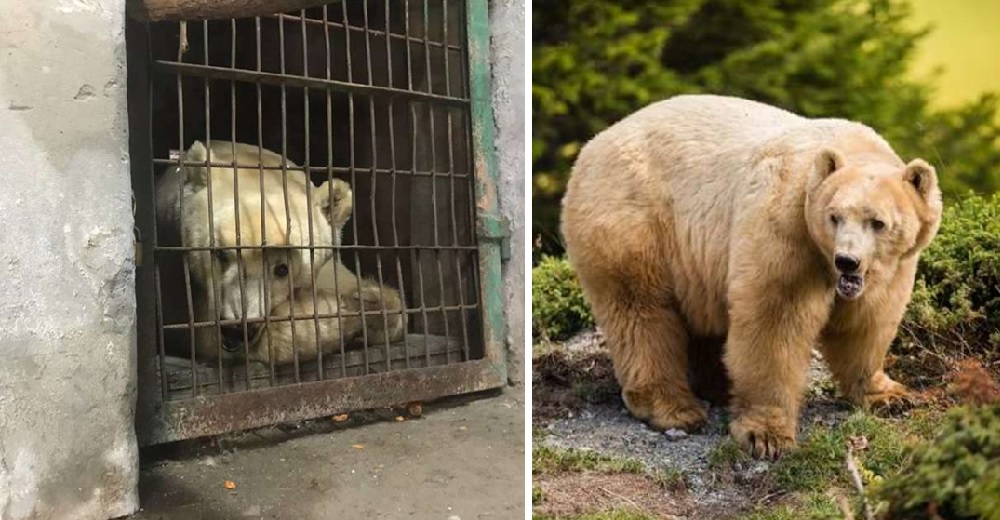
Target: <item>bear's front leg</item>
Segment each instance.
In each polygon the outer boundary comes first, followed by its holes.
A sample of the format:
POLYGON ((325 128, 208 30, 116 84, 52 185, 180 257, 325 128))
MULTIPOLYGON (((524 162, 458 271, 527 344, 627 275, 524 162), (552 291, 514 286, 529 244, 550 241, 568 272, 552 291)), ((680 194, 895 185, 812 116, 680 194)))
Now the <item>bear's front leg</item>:
POLYGON ((358 311, 363 307, 365 312, 365 332, 358 331, 358 335, 367 336, 368 344, 372 346, 394 342, 402 339, 406 328, 406 321, 405 314, 401 312, 404 306, 400 293, 391 287, 366 279, 362 283, 357 292, 343 295, 346 307, 358 311))
MULTIPOLYGON (((855 302, 838 301, 834 309, 829 323, 823 332, 820 341, 820 350, 843 395, 854 404, 866 408, 908 398, 909 392, 906 387, 890 378, 884 371, 884 360, 892 341, 895 337, 907 303, 909 290, 905 286, 902 293, 890 286, 885 290, 873 288, 872 293, 855 302)), ((907 284, 906 276, 891 285, 907 284)), ((912 288, 912 277, 908 282, 912 288)))
POLYGON ((871 326, 825 331, 820 342, 820 349, 828 366, 843 396, 856 405, 865 409, 905 398, 910 394, 905 386, 891 379, 883 370, 884 360, 890 344, 896 333, 896 327, 884 324, 880 326, 874 324, 871 326))
POLYGON ((749 274, 730 283, 730 325, 724 360, 733 383, 732 410, 736 418, 730 423, 730 434, 752 457, 775 459, 794 445, 800 404, 807 381, 811 349, 827 318, 832 298, 820 280, 815 277, 797 277, 798 283, 789 283, 785 280, 768 279, 766 270, 749 274))

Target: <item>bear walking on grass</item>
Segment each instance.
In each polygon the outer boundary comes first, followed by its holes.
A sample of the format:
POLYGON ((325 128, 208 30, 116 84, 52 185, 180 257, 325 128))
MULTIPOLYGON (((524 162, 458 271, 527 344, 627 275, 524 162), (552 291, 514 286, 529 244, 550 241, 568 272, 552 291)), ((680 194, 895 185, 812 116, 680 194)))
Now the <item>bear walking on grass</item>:
POLYGON ((934 168, 919 158, 905 163, 877 133, 864 125, 840 119, 808 119, 761 103, 729 97, 696 95, 680 96, 648 106, 598 134, 579 152, 563 202, 562 227, 567 253, 608 344, 625 403, 633 415, 658 429, 698 427, 707 415, 688 382, 688 349, 702 338, 725 337, 723 361, 732 383, 730 434, 755 457, 774 458, 795 444, 797 417, 807 380, 811 349, 818 346, 845 397, 863 406, 905 395, 906 389, 886 375, 882 365, 911 295, 919 254, 937 233, 941 214, 941 197, 934 168))

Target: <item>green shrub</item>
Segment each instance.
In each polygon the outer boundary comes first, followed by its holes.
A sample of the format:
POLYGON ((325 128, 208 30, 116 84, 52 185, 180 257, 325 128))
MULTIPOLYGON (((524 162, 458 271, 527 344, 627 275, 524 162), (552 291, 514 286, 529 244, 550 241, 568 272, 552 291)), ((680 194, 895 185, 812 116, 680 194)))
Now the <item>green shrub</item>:
POLYGON ((996 360, 1000 337, 995 331, 1000 330, 1000 195, 987 198, 971 195, 950 205, 945 209, 939 234, 922 254, 915 289, 903 323, 900 338, 904 346, 915 343, 940 351, 958 353, 955 349, 965 349, 959 353, 983 355, 987 361, 996 360))
POLYGON ((566 338, 582 329, 593 326, 594 322, 576 276, 567 260, 555 257, 543 257, 538 266, 532 269, 532 322, 533 336, 550 340, 558 340, 566 338))
POLYGON ((889 519, 935 518, 931 513, 936 510, 937 517, 945 520, 960 519, 973 519, 1000 520, 1000 404, 979 408, 960 408, 952 410, 947 416, 940 434, 934 441, 922 444, 913 449, 911 462, 896 476, 885 481, 872 491, 883 502, 889 519))

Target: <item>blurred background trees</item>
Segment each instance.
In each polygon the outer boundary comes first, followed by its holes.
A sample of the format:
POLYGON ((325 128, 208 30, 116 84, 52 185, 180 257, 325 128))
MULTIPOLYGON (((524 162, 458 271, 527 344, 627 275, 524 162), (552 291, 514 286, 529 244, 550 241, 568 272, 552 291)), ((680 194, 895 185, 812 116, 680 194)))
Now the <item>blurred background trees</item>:
POLYGON ((558 233, 559 204, 571 166, 582 145, 596 133, 648 103, 682 93, 714 93, 755 99, 811 117, 843 117, 864 122, 884 135, 903 158, 922 157, 936 165, 944 194, 950 201, 971 192, 986 194, 1000 190, 1000 99, 991 94, 952 108, 933 107, 934 84, 913 79, 908 73, 918 44, 929 29, 912 27, 910 4, 899 0, 657 0, 542 0, 533 2, 533 77, 532 94, 533 232, 537 238, 535 254, 560 254, 563 248, 558 233))

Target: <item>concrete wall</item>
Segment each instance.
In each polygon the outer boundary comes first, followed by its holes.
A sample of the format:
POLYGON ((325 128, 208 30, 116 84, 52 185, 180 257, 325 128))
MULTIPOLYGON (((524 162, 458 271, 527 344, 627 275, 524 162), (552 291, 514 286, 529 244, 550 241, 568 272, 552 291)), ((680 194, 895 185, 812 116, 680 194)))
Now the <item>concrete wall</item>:
MULTIPOLYGON (((135 389, 135 306, 131 198, 128 164, 125 83, 124 0, 0 0, 0 173, 0 295, 0 385, 0 520, 39 518, 101 519, 128 514, 137 508, 138 460, 133 428, 135 389)), ((523 383, 525 338, 525 265, 524 0, 493 0, 491 8, 494 104, 501 183, 501 211, 512 223, 512 258, 503 269, 512 383, 523 383)))
POLYGON ((511 221, 511 260, 503 266, 503 279, 506 317, 508 326, 508 343, 510 350, 508 373, 512 383, 519 384, 524 382, 525 330, 525 278, 526 274, 525 213, 525 87, 525 2, 521 0, 490 0, 491 49, 493 102, 496 131, 496 148, 500 173, 500 206, 502 214, 511 221))
POLYGON ((133 433, 135 310, 131 199, 127 146, 124 21, 124 0, 0 0, 0 227, 0 361, 0 519, 9 520, 35 518, 100 519, 127 514, 136 509, 137 452, 133 433))

